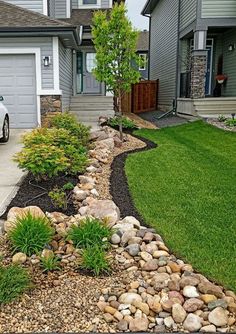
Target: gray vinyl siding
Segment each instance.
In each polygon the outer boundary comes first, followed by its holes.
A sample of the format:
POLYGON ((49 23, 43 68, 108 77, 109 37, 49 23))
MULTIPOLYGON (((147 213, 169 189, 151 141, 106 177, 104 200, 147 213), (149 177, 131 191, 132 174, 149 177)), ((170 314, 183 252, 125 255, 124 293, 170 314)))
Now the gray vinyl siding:
POLYGON ((41 52, 41 67, 42 85, 42 89, 52 89, 54 88, 53 77, 53 57, 52 38, 50 37, 36 37, 38 38, 32 37, 20 37, 16 38, 0 38, 0 48, 9 48, 9 55, 11 52, 10 53, 11 48, 40 48, 41 52), (50 56, 51 58, 51 63, 49 67, 44 67, 43 62, 43 57, 45 56, 50 56))
POLYGON ((59 18, 65 18, 67 17, 67 13, 66 0, 50 0, 49 5, 49 13, 50 17, 61 19, 59 18))
POLYGON ((197 0, 181 0, 180 11, 180 30, 184 29, 186 27, 190 24, 195 20, 196 20, 197 14, 197 0))
POLYGON ((202 18, 214 18, 227 17, 229 18, 236 17, 236 1, 234 0, 202 0, 202 18))
POLYGON ((72 0, 72 9, 78 9, 78 0, 72 0))
POLYGON ((228 48, 229 44, 235 44, 236 46, 236 29, 231 29, 230 31, 226 32, 223 36, 223 52, 224 50, 223 57, 223 73, 227 75, 228 79, 225 86, 224 87, 222 92, 223 96, 228 97, 235 97, 236 95, 236 50, 232 51, 228 51, 228 48))
POLYGON ((168 107, 172 105, 172 101, 175 97, 176 87, 176 77, 177 55, 178 27, 178 0, 160 0, 151 15, 151 32, 150 55, 150 79, 155 80, 159 79, 159 98, 158 96, 159 105, 167 106, 168 107))
POLYGON ((43 0, 6 0, 7 2, 12 4, 15 5, 19 6, 26 9, 31 10, 40 13, 44 14, 43 13, 43 0))
POLYGON ((60 84, 60 88, 62 91, 62 107, 63 111, 69 109, 71 97, 72 95, 72 80, 73 76, 72 55, 72 50, 70 49, 65 49, 61 43, 60 42, 59 49, 59 72, 60 84))
POLYGON ((109 8, 109 0, 102 0, 101 3, 101 8, 109 8))
MULTIPOLYGON (((78 7, 83 8, 83 6, 79 6, 79 0, 72 0, 72 9, 77 9, 80 8, 78 7)), ((109 3, 111 1, 107 0, 101 0, 101 8, 110 8, 109 3)), ((89 5, 86 5, 86 9, 87 7, 89 5)), ((93 8, 92 4, 91 7, 92 8, 93 8)))

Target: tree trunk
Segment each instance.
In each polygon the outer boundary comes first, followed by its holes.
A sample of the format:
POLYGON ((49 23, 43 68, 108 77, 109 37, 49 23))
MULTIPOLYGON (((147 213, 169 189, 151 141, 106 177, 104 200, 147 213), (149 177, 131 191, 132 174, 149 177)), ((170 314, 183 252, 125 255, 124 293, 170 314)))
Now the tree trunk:
POLYGON ((120 138, 123 143, 123 134, 122 119, 122 96, 121 91, 119 91, 118 104, 118 110, 119 124, 119 128, 120 138))

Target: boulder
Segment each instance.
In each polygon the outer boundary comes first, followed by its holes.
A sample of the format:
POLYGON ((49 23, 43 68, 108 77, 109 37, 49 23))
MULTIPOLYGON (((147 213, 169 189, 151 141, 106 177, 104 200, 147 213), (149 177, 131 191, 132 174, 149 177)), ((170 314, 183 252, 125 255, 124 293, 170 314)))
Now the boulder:
POLYGON ((130 291, 130 293, 126 293, 122 294, 119 298, 119 303, 124 304, 133 304, 133 302, 138 302, 136 301, 142 302, 142 298, 139 294, 135 293, 131 293, 130 291))
POLYGON ((22 253, 23 252, 20 252, 16 253, 14 256, 13 254, 12 261, 15 264, 22 264, 26 262, 27 258, 26 254, 22 253))
POLYGON ((88 196, 86 191, 81 189, 77 186, 73 189, 74 196, 76 200, 81 201, 85 200, 87 196, 88 196))
POLYGON ((139 318, 132 319, 129 324, 129 330, 132 332, 146 332, 148 330, 149 322, 147 318, 143 317, 141 319, 139 318))
POLYGON ((101 140, 96 143, 96 148, 105 148, 110 150, 111 151, 113 150, 115 146, 113 138, 108 138, 101 140))
POLYGON ((128 216, 126 217, 122 220, 123 225, 124 224, 128 224, 126 223, 130 224, 134 225, 132 226, 138 229, 140 228, 140 223, 135 217, 131 216, 128 216))
POLYGON ((224 295, 221 288, 210 282, 203 282, 198 285, 198 289, 201 293, 206 294, 210 294, 214 295, 219 298, 222 298, 224 295))
POLYGON ((210 312, 208 318, 209 322, 213 324, 218 327, 221 327, 227 325, 228 321, 228 317, 226 313, 226 310, 221 307, 217 307, 217 308, 210 312))
POLYGON ((201 322, 201 318, 199 316, 192 313, 189 313, 183 324, 184 329, 190 332, 195 332, 199 331, 199 330, 202 326, 201 322))
POLYGON ((89 204, 87 208, 86 213, 88 215, 90 215, 96 218, 103 219, 107 219, 111 225, 115 224, 120 218, 120 211, 119 209, 112 200, 101 200, 93 199, 89 204))

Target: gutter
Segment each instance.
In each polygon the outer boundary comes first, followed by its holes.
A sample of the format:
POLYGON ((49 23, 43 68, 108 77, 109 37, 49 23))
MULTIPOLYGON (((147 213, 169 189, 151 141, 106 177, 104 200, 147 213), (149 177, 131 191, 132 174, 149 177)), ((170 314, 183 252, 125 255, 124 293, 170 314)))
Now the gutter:
POLYGON ((181 0, 179 0, 178 3, 178 16, 177 33, 177 43, 176 60, 176 81, 175 98, 174 97, 175 104, 174 106, 175 108, 177 112, 177 102, 179 90, 179 60, 180 42, 180 20, 181 8, 180 10, 181 4, 181 0))

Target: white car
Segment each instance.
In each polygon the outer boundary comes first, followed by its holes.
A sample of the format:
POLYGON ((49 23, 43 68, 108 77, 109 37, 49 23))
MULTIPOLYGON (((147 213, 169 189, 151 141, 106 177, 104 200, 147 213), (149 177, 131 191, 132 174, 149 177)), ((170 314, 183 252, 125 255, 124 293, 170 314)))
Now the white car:
POLYGON ((7 142, 9 139, 9 117, 7 108, 4 106, 3 101, 4 100, 2 96, 0 96, 0 142, 7 142))

